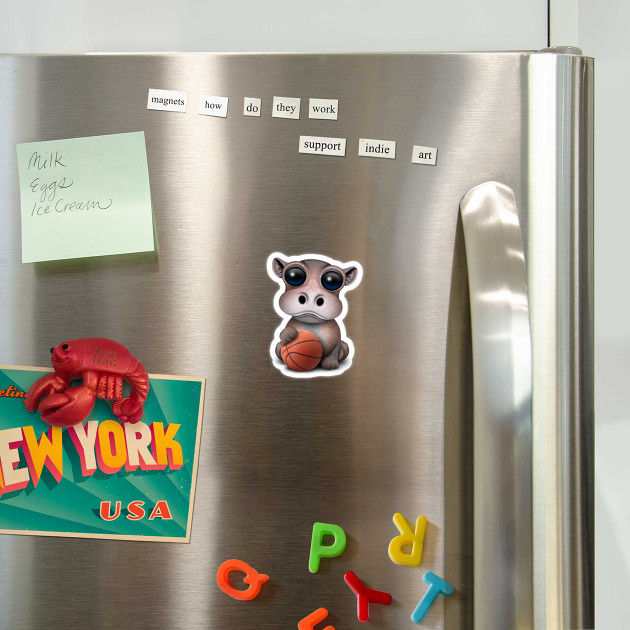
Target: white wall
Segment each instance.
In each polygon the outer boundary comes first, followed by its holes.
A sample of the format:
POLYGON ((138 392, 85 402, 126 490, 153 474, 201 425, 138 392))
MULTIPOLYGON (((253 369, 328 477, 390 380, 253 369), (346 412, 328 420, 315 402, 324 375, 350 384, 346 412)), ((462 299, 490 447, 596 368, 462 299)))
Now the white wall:
POLYGON ((381 0, 42 0, 0 0, 0 52, 68 52, 105 51, 109 52, 166 51, 390 51, 536 49, 547 46, 547 0, 381 0))
POLYGON ((599 630, 616 630, 629 624, 628 599, 630 586, 630 300, 627 256, 629 252, 630 218, 629 204, 622 187, 628 180, 630 165, 625 148, 630 145, 630 50, 628 43, 630 32, 630 3, 626 0, 579 0, 578 42, 584 53, 595 57, 595 353, 596 459, 596 626, 599 630))

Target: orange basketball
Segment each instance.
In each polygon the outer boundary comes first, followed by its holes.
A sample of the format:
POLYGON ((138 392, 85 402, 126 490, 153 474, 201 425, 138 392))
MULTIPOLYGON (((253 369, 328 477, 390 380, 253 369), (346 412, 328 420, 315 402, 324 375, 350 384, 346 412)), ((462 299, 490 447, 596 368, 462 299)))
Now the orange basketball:
POLYGON ((313 369, 319 365, 323 354, 323 348, 321 342, 315 334, 307 331, 299 330, 296 339, 285 345, 281 346, 281 354, 283 362, 291 369, 300 372, 308 371, 313 369))

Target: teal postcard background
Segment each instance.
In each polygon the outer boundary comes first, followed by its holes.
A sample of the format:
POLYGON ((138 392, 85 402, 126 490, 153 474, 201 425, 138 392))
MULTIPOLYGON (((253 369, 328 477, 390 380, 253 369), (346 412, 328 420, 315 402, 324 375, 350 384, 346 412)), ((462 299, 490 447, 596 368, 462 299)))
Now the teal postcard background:
MULTIPOLYGON (((30 481, 26 488, 0 495, 0 530, 62 535, 127 538, 140 536, 155 540, 173 538, 185 543, 189 537, 188 525, 193 506, 198 434, 201 430, 203 379, 178 379, 166 377, 151 377, 149 391, 141 421, 148 425, 155 422, 167 424, 181 424, 174 438, 182 447, 183 465, 179 470, 127 471, 123 468, 112 476, 97 469, 93 476, 83 477, 78 454, 67 430, 63 430, 63 476, 59 484, 45 466, 37 488, 30 481), (106 522, 99 515, 100 501, 112 501, 112 514, 117 500, 122 502, 120 518, 106 522), (137 500, 145 502, 146 517, 133 521, 125 518, 127 504, 137 500), (159 500, 166 500, 173 520, 148 519, 151 510, 159 500)), ((0 397, 0 430, 16 427, 33 426, 37 440, 50 426, 41 420, 38 412, 30 413, 26 410, 23 398, 0 397)), ((0 373, 0 392, 11 385, 25 392, 45 371, 33 369, 1 368, 0 373)), ((107 401, 97 399, 88 420, 116 420, 107 401)), ((19 468, 27 466, 21 446, 19 468)))

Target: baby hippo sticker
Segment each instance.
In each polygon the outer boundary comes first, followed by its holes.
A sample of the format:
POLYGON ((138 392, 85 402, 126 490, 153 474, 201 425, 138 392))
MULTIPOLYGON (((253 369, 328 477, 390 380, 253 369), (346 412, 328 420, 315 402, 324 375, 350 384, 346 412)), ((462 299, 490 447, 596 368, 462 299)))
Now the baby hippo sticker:
POLYGON ((269 276, 281 286, 274 298, 275 310, 284 320, 277 329, 270 350, 274 365, 289 376, 306 378, 318 376, 330 376, 342 373, 350 367, 354 351, 352 341, 347 337, 343 320, 347 312, 347 303, 344 295, 347 290, 355 288, 361 282, 362 270, 360 264, 353 262, 343 263, 316 255, 305 255, 294 257, 287 257, 279 253, 269 255, 267 266, 269 276))

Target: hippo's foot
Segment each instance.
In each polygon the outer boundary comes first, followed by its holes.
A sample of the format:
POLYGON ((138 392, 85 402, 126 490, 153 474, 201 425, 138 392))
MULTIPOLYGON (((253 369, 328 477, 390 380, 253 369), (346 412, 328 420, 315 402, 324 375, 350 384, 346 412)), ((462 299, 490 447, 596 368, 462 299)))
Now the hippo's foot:
POLYGON ((279 341, 276 345, 275 351, 278 358, 281 359, 282 359, 281 351, 282 343, 280 342, 279 341))
POLYGON ((339 362, 336 356, 333 354, 323 358, 320 364, 320 368, 327 370, 333 370, 339 368, 339 362))
POLYGON ((298 331, 292 327, 287 327, 283 330, 282 330, 279 336, 282 345, 286 345, 296 339, 298 335, 298 331))
POLYGON ((349 349, 348 344, 344 341, 340 341, 339 355, 338 358, 339 362, 340 362, 347 358, 349 354, 349 349))

